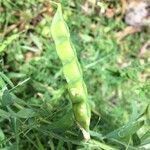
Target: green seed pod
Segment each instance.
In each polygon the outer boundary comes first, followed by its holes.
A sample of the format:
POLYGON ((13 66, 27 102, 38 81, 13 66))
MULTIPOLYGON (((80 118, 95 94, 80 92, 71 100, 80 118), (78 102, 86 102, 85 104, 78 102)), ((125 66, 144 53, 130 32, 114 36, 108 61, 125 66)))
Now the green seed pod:
POLYGON ((89 109, 87 90, 86 86, 84 82, 81 68, 80 63, 79 63, 77 58, 76 51, 70 39, 70 35, 69 30, 63 18, 61 6, 59 3, 58 6, 57 11, 52 21, 51 29, 51 33, 56 46, 56 50, 59 57, 63 65, 63 72, 65 77, 68 84, 68 88, 71 96, 72 105, 75 118, 77 122, 77 123, 82 131, 84 138, 88 140, 90 137, 89 131, 90 119, 90 107, 89 109))

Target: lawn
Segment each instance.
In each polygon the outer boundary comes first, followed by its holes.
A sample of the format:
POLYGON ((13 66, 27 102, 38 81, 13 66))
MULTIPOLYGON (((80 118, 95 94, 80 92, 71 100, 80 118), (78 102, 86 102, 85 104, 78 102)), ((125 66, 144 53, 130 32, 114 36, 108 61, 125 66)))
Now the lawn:
MULTIPOLYGON (((78 123, 73 106, 75 105, 70 94, 64 73, 63 66, 56 49, 51 29, 52 21, 57 10, 57 6, 54 1, 44 0, 0 0, 0 150, 72 150, 76 149, 81 150, 150 150, 150 53, 149 49, 143 49, 150 37, 148 26, 139 32, 125 36, 121 39, 118 38, 119 33, 124 31, 128 26, 125 21, 122 12, 122 4, 120 0, 107 0, 98 1, 97 5, 87 0, 60 0, 64 20, 69 28, 70 36, 70 40, 76 51, 76 58, 80 64, 83 76, 82 80, 86 84, 88 96, 87 102, 90 108, 91 113, 90 128, 89 132, 91 139, 87 141, 83 136, 81 128, 78 123)), ((75 74, 70 78, 76 78, 75 74)))

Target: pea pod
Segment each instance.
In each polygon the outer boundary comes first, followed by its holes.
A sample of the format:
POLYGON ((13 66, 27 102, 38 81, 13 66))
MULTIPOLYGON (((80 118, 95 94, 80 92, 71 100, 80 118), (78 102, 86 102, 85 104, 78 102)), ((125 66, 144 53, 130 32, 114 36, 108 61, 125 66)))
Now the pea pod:
POLYGON ((75 118, 79 127, 81 130, 85 139, 89 139, 90 137, 89 131, 90 119, 90 110, 88 102, 88 98, 87 89, 85 84, 83 78, 81 67, 79 62, 77 58, 76 51, 71 41, 68 27, 63 18, 61 6, 62 5, 58 4, 57 10, 53 18, 51 28, 51 33, 56 47, 56 51, 63 65, 63 72, 65 77, 68 84, 68 88, 71 96, 72 106, 75 118))

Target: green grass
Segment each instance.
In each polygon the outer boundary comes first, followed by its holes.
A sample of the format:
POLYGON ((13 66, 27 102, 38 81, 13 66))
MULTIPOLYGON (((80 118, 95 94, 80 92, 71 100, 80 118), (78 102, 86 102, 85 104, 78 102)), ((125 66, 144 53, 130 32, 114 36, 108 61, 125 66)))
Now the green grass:
MULTIPOLYGON (((128 36, 118 43, 115 36, 118 31, 122 30, 127 26, 122 19, 118 19, 119 14, 109 19, 105 15, 101 15, 95 10, 92 14, 86 15, 81 8, 83 1, 70 1, 62 0, 63 11, 64 17, 69 27, 71 33, 71 37, 76 49, 79 60, 82 66, 84 78, 88 89, 89 97, 89 101, 92 111, 91 123, 90 127, 92 139, 88 142, 84 142, 81 131, 78 128, 74 119, 66 82, 62 70, 62 65, 56 53, 54 43, 50 34, 50 27, 52 18, 56 7, 50 6, 54 9, 52 13, 46 13, 39 15, 42 9, 50 7, 45 0, 25 0, 21 1, 5 0, 0 0, 0 95, 0 150, 17 149, 35 149, 39 150, 50 149, 54 150, 73 149, 91 150, 96 149, 115 150, 150 149, 150 135, 150 107, 148 107, 150 96, 150 80, 149 76, 150 70, 149 53, 147 52, 142 59, 138 57, 140 50, 143 45, 149 38, 149 34, 145 31, 128 36), (12 25, 16 27, 11 31, 12 25)), ((107 6, 118 8, 121 6, 119 2, 113 1, 101 2, 107 6)))

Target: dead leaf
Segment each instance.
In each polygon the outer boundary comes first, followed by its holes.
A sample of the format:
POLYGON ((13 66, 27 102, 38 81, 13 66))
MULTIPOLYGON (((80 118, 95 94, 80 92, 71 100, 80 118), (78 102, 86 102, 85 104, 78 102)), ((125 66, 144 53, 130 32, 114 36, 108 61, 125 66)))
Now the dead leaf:
POLYGON ((108 18, 112 18, 115 14, 115 10, 112 8, 108 8, 106 11, 106 17, 108 18))
POLYGON ((140 50, 140 52, 138 56, 141 57, 143 57, 146 52, 147 52, 148 48, 150 45, 150 41, 147 41, 142 47, 140 50))
POLYGON ((141 29, 139 28, 134 27, 130 26, 127 26, 124 30, 117 33, 116 36, 118 43, 120 41, 127 36, 131 34, 133 34, 141 31, 141 29))

